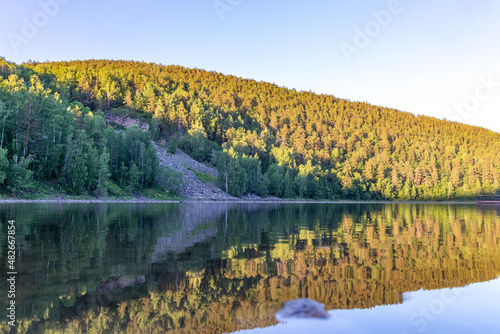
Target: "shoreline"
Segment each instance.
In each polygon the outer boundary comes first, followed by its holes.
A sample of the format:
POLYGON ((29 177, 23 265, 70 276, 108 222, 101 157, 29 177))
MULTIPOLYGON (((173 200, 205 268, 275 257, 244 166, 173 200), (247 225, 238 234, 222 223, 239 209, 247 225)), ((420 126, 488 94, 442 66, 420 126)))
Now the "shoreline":
POLYGON ((161 200, 144 198, 128 199, 77 199, 63 198, 41 199, 28 199, 6 198, 0 198, 0 204, 23 203, 51 203, 60 204, 83 203, 91 204, 94 203, 112 203, 116 204, 125 203, 207 203, 227 203, 250 204, 336 204, 465 204, 469 205, 474 204, 478 204, 474 201, 459 201, 455 200, 449 201, 371 201, 362 200, 358 201, 352 200, 325 201, 311 200, 290 200, 273 198, 269 199, 255 199, 205 200, 201 199, 197 200, 190 199, 186 200, 161 200))

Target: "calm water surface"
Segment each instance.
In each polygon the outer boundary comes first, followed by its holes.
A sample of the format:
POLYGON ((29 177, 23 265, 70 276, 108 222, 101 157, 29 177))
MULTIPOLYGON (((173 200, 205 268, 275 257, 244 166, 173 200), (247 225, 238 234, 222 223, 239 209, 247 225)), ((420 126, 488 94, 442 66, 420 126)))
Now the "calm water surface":
MULTIPOLYGON (((0 294, 7 305, 7 221, 14 219, 16 228, 16 298, 17 332, 23 333, 227 333, 238 331, 272 333, 500 333, 500 216, 498 208, 467 205, 428 204, 181 204, 0 204, 2 279, 0 294), (273 316, 286 300, 308 297, 324 303, 331 317, 327 320, 292 321, 286 324, 278 324, 273 316)), ((0 333, 9 333, 5 310, 0 319, 0 333)))

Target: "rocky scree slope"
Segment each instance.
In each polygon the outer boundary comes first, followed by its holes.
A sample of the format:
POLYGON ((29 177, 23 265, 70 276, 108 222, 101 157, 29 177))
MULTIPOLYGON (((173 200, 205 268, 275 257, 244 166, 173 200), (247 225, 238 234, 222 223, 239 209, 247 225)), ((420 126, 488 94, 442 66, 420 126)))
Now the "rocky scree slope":
POLYGON ((238 200, 238 198, 232 196, 223 191, 217 186, 215 182, 207 181, 201 181, 192 170, 205 174, 207 174, 217 178, 217 171, 214 167, 209 167, 193 159, 185 153, 178 149, 175 154, 171 154, 154 142, 153 143, 157 151, 157 155, 160 166, 166 166, 171 168, 178 172, 183 172, 185 183, 181 192, 181 195, 187 199, 200 200, 221 200, 225 201, 232 200, 238 200))

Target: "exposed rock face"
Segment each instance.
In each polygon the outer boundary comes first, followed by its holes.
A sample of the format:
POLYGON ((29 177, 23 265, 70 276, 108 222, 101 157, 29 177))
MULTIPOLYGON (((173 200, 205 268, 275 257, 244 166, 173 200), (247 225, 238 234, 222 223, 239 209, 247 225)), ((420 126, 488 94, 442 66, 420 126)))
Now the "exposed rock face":
POLYGON ((123 125, 125 128, 129 128, 133 126, 137 126, 138 128, 146 131, 149 130, 150 125, 147 123, 142 122, 137 119, 127 118, 129 117, 124 117, 113 114, 107 113, 105 116, 106 122, 109 127, 111 123, 115 123, 123 125))
POLYGON ((184 180, 186 184, 181 194, 187 199, 206 200, 221 200, 223 201, 238 200, 220 189, 214 182, 201 181, 192 170, 195 170, 201 173, 210 175, 216 178, 217 176, 217 171, 214 167, 209 167, 193 159, 183 152, 179 150, 174 154, 170 154, 164 149, 153 142, 157 152, 158 159, 160 166, 167 166, 175 170, 184 174, 184 180))

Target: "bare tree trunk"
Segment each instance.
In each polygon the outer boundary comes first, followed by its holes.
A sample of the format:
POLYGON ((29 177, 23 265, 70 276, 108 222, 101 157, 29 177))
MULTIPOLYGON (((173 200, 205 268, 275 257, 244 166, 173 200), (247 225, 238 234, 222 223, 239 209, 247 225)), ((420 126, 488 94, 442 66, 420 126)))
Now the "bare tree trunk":
POLYGON ((225 172, 225 188, 227 194, 228 191, 228 174, 226 170, 225 172))

